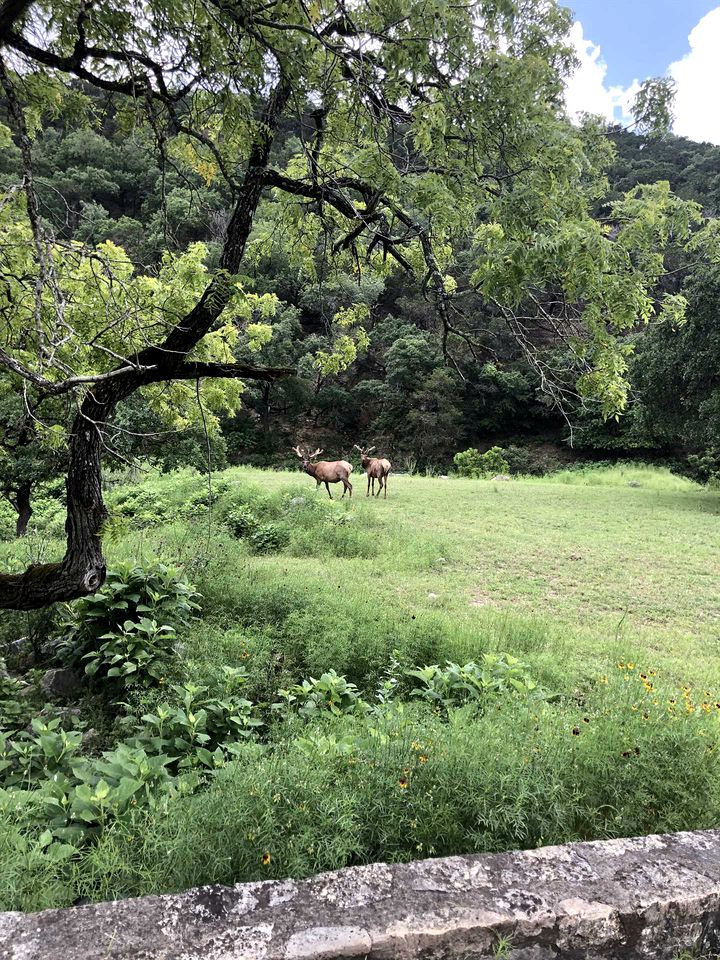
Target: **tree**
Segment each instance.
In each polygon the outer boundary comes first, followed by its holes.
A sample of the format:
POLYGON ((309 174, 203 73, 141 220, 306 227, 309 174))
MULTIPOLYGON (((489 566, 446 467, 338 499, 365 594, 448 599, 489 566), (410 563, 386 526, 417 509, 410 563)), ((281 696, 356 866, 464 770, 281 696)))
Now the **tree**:
MULTIPOLYGON (((30 259, 13 283, 13 300, 26 313, 25 335, 0 348, 0 364, 41 398, 71 396, 78 410, 69 435, 67 550, 62 563, 0 577, 0 606, 27 609, 96 590, 106 574, 100 535, 106 514, 100 487, 101 456, 117 404, 148 385, 233 377, 272 381, 290 374, 285 368, 262 369, 220 358, 246 300, 236 281, 264 197, 263 222, 273 226, 256 239, 259 251, 280 237, 291 259, 312 271, 360 273, 365 265, 380 277, 396 265, 414 275, 434 308, 444 358, 453 365, 453 351, 481 345, 453 274, 455 248, 472 243, 476 268, 470 282, 496 316, 504 318, 552 391, 554 374, 528 343, 528 325, 545 325, 574 345, 580 392, 598 395, 608 413, 619 412, 625 402, 624 357, 612 334, 654 313, 652 289, 663 269, 662 248, 670 237, 684 239, 699 213, 660 188, 639 192, 613 208, 614 227, 592 219, 591 205, 604 189, 603 170, 611 155, 603 129, 590 120, 578 131, 562 115, 563 78, 574 62, 566 41, 570 14, 551 0, 482 0, 469 4, 400 0, 364 5, 335 0, 305 3, 161 0, 157 3, 5 0, 0 17, 0 76, 22 161, 30 259), (60 109, 79 116, 89 105, 73 78, 125 100, 127 113, 153 137, 160 169, 172 161, 209 181, 224 180, 231 202, 218 268, 199 290, 151 312, 149 325, 135 302, 147 293, 129 277, 89 282, 87 294, 97 307, 115 304, 110 325, 96 311, 85 325, 67 321, 63 286, 96 262, 74 247, 52 245, 41 217, 34 181, 32 136, 43 115, 60 109), (274 158, 274 137, 289 116, 301 130, 294 155, 274 158)), ((358 311, 337 318, 343 332, 322 362, 326 369, 343 369, 364 337, 362 314, 358 311)), ((683 304, 674 299, 666 308, 679 313, 683 304)))

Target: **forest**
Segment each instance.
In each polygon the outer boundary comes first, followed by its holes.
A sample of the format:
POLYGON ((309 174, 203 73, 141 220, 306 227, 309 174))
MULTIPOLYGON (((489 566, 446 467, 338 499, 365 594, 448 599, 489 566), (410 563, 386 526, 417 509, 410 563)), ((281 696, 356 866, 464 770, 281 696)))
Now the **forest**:
POLYGON ((577 61, 567 39, 574 15, 554 0, 386 1, 166 0, 1 0, 0 5, 0 910, 32 911, 222 883, 305 877, 341 867, 716 827, 720 818, 720 686, 717 536, 720 531, 720 148, 673 135, 673 84, 661 77, 640 84, 626 125, 567 115, 563 91, 577 61))

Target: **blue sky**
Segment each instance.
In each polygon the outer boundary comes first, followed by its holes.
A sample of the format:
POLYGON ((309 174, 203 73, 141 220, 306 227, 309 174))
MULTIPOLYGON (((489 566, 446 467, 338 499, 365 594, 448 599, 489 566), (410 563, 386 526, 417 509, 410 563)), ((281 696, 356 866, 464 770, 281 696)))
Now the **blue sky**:
POLYGON ((583 24, 584 35, 600 46, 603 58, 608 66, 607 80, 611 84, 629 85, 634 79, 663 74, 671 62, 679 60, 688 50, 688 35, 703 16, 719 5, 717 0, 573 0, 562 0, 583 24))
POLYGON ((561 0, 575 12, 576 21, 569 35, 580 61, 580 67, 568 84, 567 101, 571 114, 583 111, 602 114, 609 119, 625 121, 639 82, 651 76, 668 75, 676 81, 675 130, 679 135, 720 144, 720 0, 561 0))

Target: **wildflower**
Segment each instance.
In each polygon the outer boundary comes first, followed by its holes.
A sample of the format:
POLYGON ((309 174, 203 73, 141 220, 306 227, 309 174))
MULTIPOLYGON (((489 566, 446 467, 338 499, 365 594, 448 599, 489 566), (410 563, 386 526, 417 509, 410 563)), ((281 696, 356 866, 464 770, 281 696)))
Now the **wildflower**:
POLYGON ((619 663, 618 661, 617 668, 620 669, 625 669, 625 666, 624 661, 620 661, 619 663))
POLYGON ((632 704, 631 708, 633 711, 637 711, 638 707, 637 704, 632 704))
POLYGON ((639 675, 641 680, 646 681, 647 679, 647 674, 643 673, 642 673, 639 675))
POLYGON ((635 668, 635 664, 633 663, 628 663, 625 667, 629 670, 634 670, 635 668))
POLYGON ((418 759, 420 763, 426 763, 429 757, 425 754, 420 754, 418 759))
POLYGON ((602 684, 606 684, 608 683, 608 679, 606 675, 602 675, 604 676, 601 676, 599 682, 602 684))
POLYGON ((583 717, 583 721, 585 724, 589 724, 590 722, 590 718, 588 717, 583 717))
POLYGON ((670 698, 668 702, 669 702, 669 704, 674 706, 676 703, 676 699, 674 698, 670 698))
POLYGON ((647 720, 648 718, 649 720, 649 714, 646 710, 643 714, 643 719, 647 720))
POLYGON ((406 789, 408 785, 408 781, 407 777, 404 776, 399 779, 399 787, 402 789, 406 789))
POLYGON ((572 735, 575 736, 579 736, 580 734, 580 730, 578 727, 574 727, 572 730, 572 735))
POLYGON ((624 751, 623 750, 622 757, 624 758, 628 758, 631 756, 631 752, 628 750, 624 751))
POLYGON ((264 866, 268 866, 270 864, 271 860, 271 856, 269 852, 265 852, 262 857, 262 862, 264 866))
POLYGON ((421 744, 416 741, 413 741, 411 745, 411 749, 417 752, 421 750, 422 748, 421 744))

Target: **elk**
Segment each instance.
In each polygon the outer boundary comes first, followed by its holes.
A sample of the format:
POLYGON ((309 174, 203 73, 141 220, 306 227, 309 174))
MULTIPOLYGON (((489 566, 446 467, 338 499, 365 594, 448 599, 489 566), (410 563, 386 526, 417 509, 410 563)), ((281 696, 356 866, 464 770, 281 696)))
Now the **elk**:
POLYGON ((367 450, 355 444, 353 448, 358 450, 360 454, 362 467, 366 471, 368 480, 367 492, 366 496, 370 496, 371 481, 372 483, 372 492, 375 496, 374 488, 376 479, 380 482, 378 487, 377 498, 384 487, 385 491, 384 498, 387 498, 387 478, 391 470, 391 465, 390 461, 384 458, 371 458, 368 454, 375 449, 374 445, 367 450))
POLYGON ((330 499, 333 499, 328 484, 342 482, 344 486, 344 491, 341 500, 347 491, 352 498, 352 486, 349 480, 349 476, 353 469, 352 464, 345 460, 312 462, 324 451, 319 448, 312 454, 308 454, 300 445, 292 448, 301 461, 303 470, 308 474, 316 479, 317 487, 324 482, 330 499))

